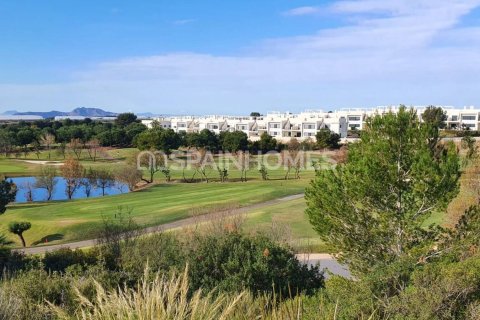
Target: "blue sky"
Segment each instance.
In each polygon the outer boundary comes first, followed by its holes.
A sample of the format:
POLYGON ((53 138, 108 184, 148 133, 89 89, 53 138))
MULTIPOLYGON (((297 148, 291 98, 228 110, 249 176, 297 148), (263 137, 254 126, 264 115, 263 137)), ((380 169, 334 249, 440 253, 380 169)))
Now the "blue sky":
POLYGON ((113 111, 196 114, 218 113, 241 114, 256 110, 300 111, 306 109, 332 109, 397 104, 480 105, 480 0, 387 0, 300 1, 294 0, 191 1, 51 0, 0 0, 0 112, 13 109, 24 111, 60 109, 69 110, 79 106, 100 107, 113 111))

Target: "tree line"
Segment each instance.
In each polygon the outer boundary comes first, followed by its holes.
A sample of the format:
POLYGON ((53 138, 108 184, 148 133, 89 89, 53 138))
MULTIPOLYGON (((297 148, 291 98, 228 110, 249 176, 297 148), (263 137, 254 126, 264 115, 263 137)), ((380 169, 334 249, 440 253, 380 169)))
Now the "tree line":
POLYGON ((70 146, 76 149, 88 149, 89 146, 118 147, 126 147, 131 146, 135 137, 140 133, 147 130, 146 126, 140 123, 134 114, 127 113, 125 114, 120 114, 113 123, 105 122, 107 123, 92 121, 91 119, 79 120, 72 120, 68 119, 60 121, 56 121, 47 119, 31 122, 21 122, 13 124, 4 124, 0 125, 0 152, 6 156, 13 154, 17 155, 44 150, 49 150, 53 147, 61 153, 70 146))
MULTIPOLYGON (((240 131, 215 133, 207 129, 197 132, 176 132, 171 129, 166 129, 156 125, 151 130, 139 122, 134 114, 126 113, 119 115, 115 122, 109 123, 95 122, 90 119, 80 120, 72 120, 68 119, 60 121, 48 120, 40 120, 29 123, 25 122, 0 125, 0 153, 7 157, 13 155, 17 157, 26 156, 33 151, 39 158, 42 151, 46 151, 50 160, 53 149, 58 156, 65 158, 68 151, 73 153, 78 160, 84 152, 88 153, 89 158, 94 161, 101 152, 101 147, 137 147, 141 150, 151 149, 162 150, 167 153, 181 147, 188 148, 205 149, 211 152, 226 152, 249 151, 253 153, 273 151, 278 151, 288 148, 286 144, 276 140, 265 132, 261 134, 258 140, 250 141, 248 135, 240 131)), ((301 150, 309 150, 321 148, 337 148, 340 140, 339 135, 325 128, 320 130, 316 136, 316 142, 312 139, 307 139, 301 142, 301 150)))
MULTIPOLYGON (((270 151, 280 151, 288 149, 289 143, 284 143, 276 139, 265 132, 261 134, 258 140, 251 141, 244 131, 221 132, 217 134, 205 128, 199 132, 181 132, 177 133, 171 129, 165 129, 155 125, 152 129, 144 131, 137 136, 134 140, 134 145, 141 150, 161 150, 168 154, 173 150, 183 147, 189 149, 204 149, 213 153, 218 152, 229 152, 234 153, 240 151, 248 151, 251 153, 266 153, 270 151)), ((308 139, 299 142, 299 148, 302 150, 309 150, 329 148, 339 148, 340 136, 326 128, 317 131, 316 140, 308 139)), ((292 137, 290 141, 297 141, 296 137, 292 137)))

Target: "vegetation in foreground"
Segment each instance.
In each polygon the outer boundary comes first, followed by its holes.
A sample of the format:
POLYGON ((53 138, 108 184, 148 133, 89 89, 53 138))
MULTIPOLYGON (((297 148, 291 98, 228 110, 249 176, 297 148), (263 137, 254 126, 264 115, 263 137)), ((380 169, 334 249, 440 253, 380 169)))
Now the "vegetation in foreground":
POLYGON ((300 294, 312 294, 324 284, 323 275, 317 267, 308 267, 297 260, 287 245, 277 243, 262 235, 251 236, 243 234, 234 220, 224 220, 211 223, 209 230, 199 232, 192 230, 183 234, 163 233, 142 237, 135 231, 133 221, 119 211, 117 218, 104 222, 100 244, 86 251, 63 249, 49 253, 42 257, 28 256, 6 251, 2 255, 2 266, 6 271, 0 286, 0 311, 8 317, 20 319, 118 319, 128 315, 135 318, 156 319, 167 315, 173 319, 214 319, 222 314, 228 319, 232 314, 242 319, 249 315, 266 316, 283 297, 294 297, 300 294), (149 307, 140 305, 149 302, 149 307), (117 305, 122 300, 124 305, 117 305), (141 295, 148 292, 149 296, 141 295))

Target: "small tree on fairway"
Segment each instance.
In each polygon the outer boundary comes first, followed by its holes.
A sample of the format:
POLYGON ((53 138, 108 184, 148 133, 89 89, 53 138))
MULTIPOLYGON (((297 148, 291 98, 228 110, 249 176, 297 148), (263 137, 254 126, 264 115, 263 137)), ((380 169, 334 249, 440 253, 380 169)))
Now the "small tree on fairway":
POLYGON ((359 142, 350 145, 347 162, 332 169, 317 171, 316 178, 306 190, 307 211, 310 221, 322 239, 340 253, 341 260, 349 263, 350 269, 358 274, 365 273, 375 267, 384 263, 388 263, 401 256, 417 245, 425 242, 432 234, 422 228, 422 224, 432 211, 443 209, 456 193, 459 175, 459 158, 455 147, 452 143, 444 144, 437 140, 432 140, 438 133, 438 127, 434 128, 428 123, 420 123, 415 112, 402 107, 397 114, 390 113, 368 119, 366 128, 359 142))
POLYGON ((141 171, 137 169, 136 165, 132 163, 124 166, 117 170, 115 175, 116 175, 117 180, 118 180, 124 183, 128 186, 129 190, 129 191, 133 191, 138 183, 142 180, 142 175, 141 171))
POLYGON ((85 194, 87 198, 90 197, 91 193, 93 189, 97 188, 97 172, 91 168, 87 169, 89 170, 84 169, 83 177, 80 183, 84 188, 85 194))
POLYGON ((236 154, 238 168, 240 172, 241 176, 241 181, 243 182, 247 182, 247 173, 249 169, 250 171, 252 159, 250 156, 249 152, 241 151, 237 151, 236 154))
POLYGON ((287 145, 287 150, 281 151, 281 162, 284 167, 285 173, 284 179, 288 181, 291 170, 294 168, 295 178, 299 178, 299 173, 303 163, 304 163, 304 159, 302 151, 300 149, 300 144, 296 138, 292 138, 287 145))
POLYGON ((14 234, 18 235, 22 243, 23 247, 26 247, 26 243, 24 237, 23 238, 23 233, 31 228, 31 223, 29 222, 13 222, 9 224, 9 231, 14 234))
POLYGON ((61 142, 56 151, 58 155, 63 157, 64 160, 66 156, 66 154, 67 144, 65 142, 61 142))
POLYGON ((35 140, 35 141, 31 142, 33 143, 31 144, 35 154, 36 155, 38 160, 40 159, 41 151, 41 146, 39 142, 35 140))
POLYGON ((43 166, 40 171, 40 175, 36 177, 36 180, 35 187, 45 189, 47 192, 47 201, 50 201, 52 198, 56 184, 57 184, 56 176, 57 172, 55 168, 52 166, 43 166))
POLYGON ((141 179, 148 183, 154 183, 154 177, 157 172, 165 170, 166 160, 163 153, 157 152, 153 150, 149 152, 142 154, 138 154, 136 158, 137 158, 141 165, 146 167, 149 174, 149 179, 141 179))
POLYGON ((102 196, 105 196, 105 189, 113 186, 115 182, 114 175, 108 170, 104 169, 96 170, 96 174, 98 187, 102 189, 102 196))
POLYGON ((63 166, 61 167, 61 171, 66 183, 66 187, 65 191, 68 199, 72 199, 74 193, 80 185, 83 177, 84 168, 77 160, 72 158, 68 158, 65 162, 63 166))
POLYGON ((15 200, 17 189, 14 183, 7 181, 3 180, 5 181, 0 181, 0 214, 1 214, 5 213, 7 205, 15 200))
POLYGON ((101 149, 100 143, 98 139, 94 138, 95 139, 92 139, 85 144, 87 152, 91 160, 92 160, 95 162, 101 149))
POLYGON ((79 160, 80 160, 83 148, 83 144, 80 139, 76 138, 78 139, 71 139, 70 143, 68 144, 68 148, 74 153, 78 161, 79 160))
POLYGON ((45 133, 40 139, 40 143, 48 150, 48 158, 50 161, 51 157, 51 147, 55 142, 55 137, 54 135, 49 133, 45 133))

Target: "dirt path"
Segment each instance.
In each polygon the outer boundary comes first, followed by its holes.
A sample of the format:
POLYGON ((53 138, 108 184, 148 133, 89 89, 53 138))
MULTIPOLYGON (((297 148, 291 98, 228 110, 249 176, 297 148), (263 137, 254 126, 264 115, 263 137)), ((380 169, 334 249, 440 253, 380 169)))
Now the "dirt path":
MULTIPOLYGON (((202 223, 220 217, 222 218, 246 213, 250 211, 292 200, 303 198, 305 194, 297 194, 263 202, 229 210, 191 217, 160 225, 146 228, 141 231, 142 234, 154 233, 202 223)), ((91 240, 86 240, 62 244, 51 245, 45 246, 29 247, 15 250, 28 254, 42 254, 49 251, 53 251, 62 248, 67 248, 74 249, 93 246, 97 243, 97 239, 89 239, 91 240)))

